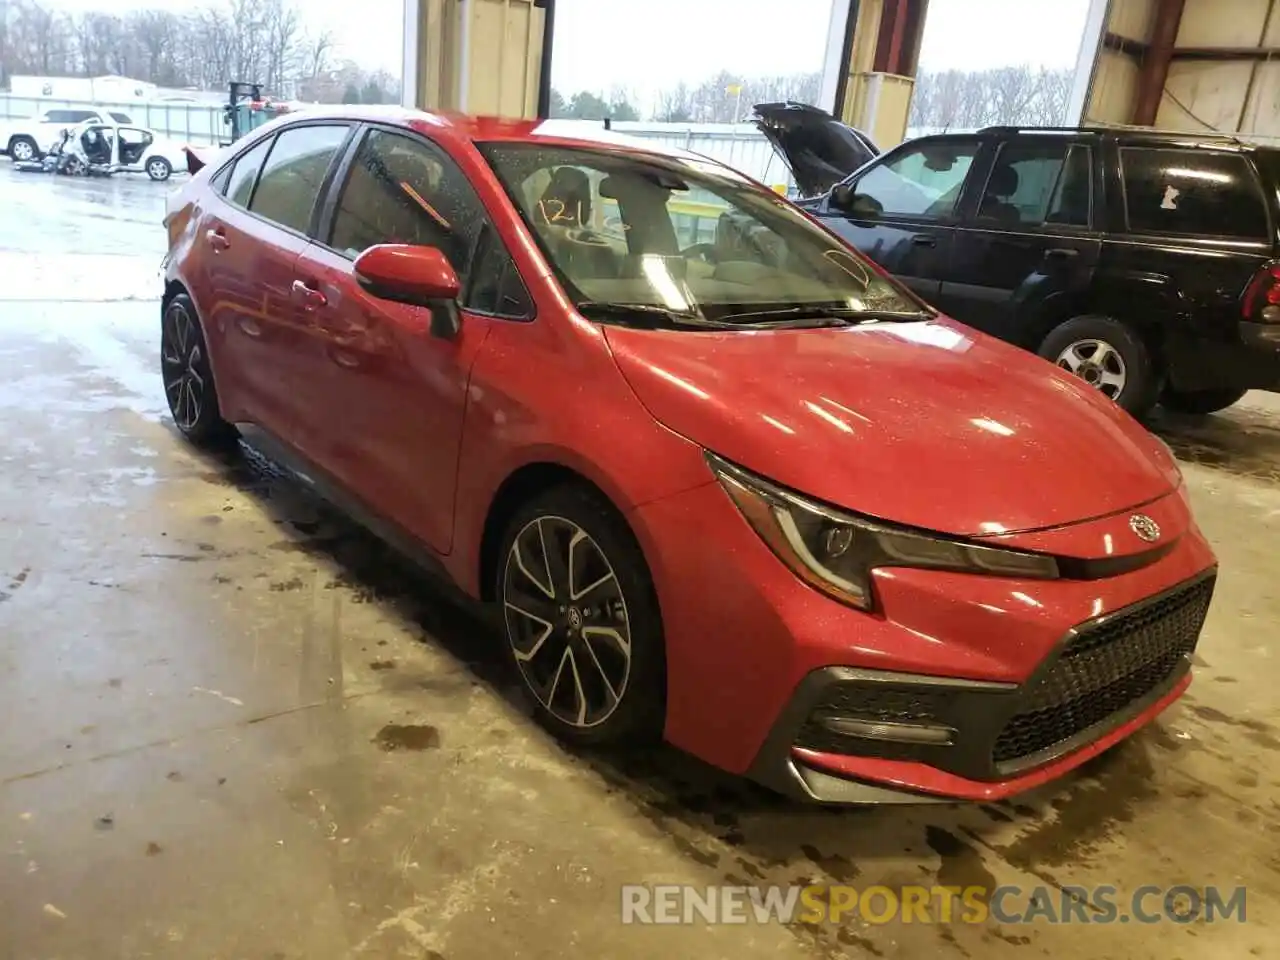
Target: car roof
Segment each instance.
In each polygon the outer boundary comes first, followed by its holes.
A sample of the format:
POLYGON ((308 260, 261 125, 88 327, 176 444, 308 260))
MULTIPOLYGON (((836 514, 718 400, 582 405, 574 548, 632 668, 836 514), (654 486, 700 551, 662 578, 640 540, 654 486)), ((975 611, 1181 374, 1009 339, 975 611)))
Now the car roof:
POLYGON ((425 111, 390 105, 305 105, 282 116, 279 122, 283 126, 295 121, 325 118, 386 123, 417 130, 422 133, 454 142, 519 142, 585 148, 624 149, 677 159, 706 163, 706 157, 643 138, 633 137, 607 128, 603 122, 571 119, 528 120, 471 115, 447 111, 425 111))
POLYGON ((1080 135, 1107 136, 1126 142, 1160 143, 1234 149, 1257 149, 1260 145, 1229 134, 1216 134, 1199 131, 1168 130, 1118 124, 1090 124, 1074 127, 1000 126, 989 126, 967 135, 1002 135, 1019 134, 1053 136, 1076 136, 1080 135))

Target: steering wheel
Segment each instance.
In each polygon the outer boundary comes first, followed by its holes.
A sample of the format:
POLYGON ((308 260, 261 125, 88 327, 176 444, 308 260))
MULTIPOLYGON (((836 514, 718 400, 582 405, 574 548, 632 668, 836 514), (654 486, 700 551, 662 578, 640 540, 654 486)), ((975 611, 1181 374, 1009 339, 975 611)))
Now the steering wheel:
POLYGON ((684 259, 699 261, 709 264, 715 264, 718 260, 716 244, 708 242, 694 244, 682 250, 680 254, 684 259))
POLYGON ((609 241, 606 236, 588 228, 580 227, 570 227, 563 230, 563 237, 574 243, 587 246, 610 247, 609 241))

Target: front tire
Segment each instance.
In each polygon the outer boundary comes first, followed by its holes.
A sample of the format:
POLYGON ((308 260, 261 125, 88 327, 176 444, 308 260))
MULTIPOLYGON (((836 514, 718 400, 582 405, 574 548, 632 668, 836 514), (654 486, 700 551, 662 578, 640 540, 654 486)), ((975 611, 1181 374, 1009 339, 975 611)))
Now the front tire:
POLYGON ((12 160, 16 162, 27 162, 38 159, 40 154, 37 143, 31 137, 25 136, 13 137, 8 146, 8 152, 12 160))
POLYGON ((1080 316, 1069 320, 1054 328, 1045 338, 1038 352, 1040 356, 1083 379, 1137 418, 1145 416, 1156 403, 1161 379, 1151 351, 1138 333, 1122 322, 1103 316, 1080 316))
POLYGON ((538 495, 516 512, 505 534, 496 573, 495 593, 503 617, 508 657, 532 701, 538 721, 561 739, 582 747, 655 740, 660 734, 665 716, 665 662, 661 616, 648 568, 634 536, 616 510, 596 492, 582 485, 561 485, 538 495))
POLYGON ((147 162, 146 170, 149 177, 154 181, 162 182, 168 180, 172 173, 172 167, 168 160, 162 157, 154 157, 147 162))
POLYGON ((1176 391, 1171 388, 1166 388, 1160 402, 1163 407, 1174 412, 1195 415, 1209 415, 1231 406, 1243 398, 1247 391, 1236 389, 1224 389, 1182 392, 1176 391))
POLYGON ((179 294, 166 303, 162 317, 161 344, 161 364, 165 394, 173 420, 179 431, 195 445, 206 448, 225 447, 239 437, 236 428, 221 417, 217 391, 208 355, 208 350, 193 302, 187 294, 179 294))

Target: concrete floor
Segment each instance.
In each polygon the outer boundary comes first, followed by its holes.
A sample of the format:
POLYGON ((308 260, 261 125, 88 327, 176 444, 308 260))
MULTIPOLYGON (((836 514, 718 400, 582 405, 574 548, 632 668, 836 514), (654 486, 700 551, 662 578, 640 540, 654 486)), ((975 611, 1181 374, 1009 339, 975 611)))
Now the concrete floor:
POLYGON ((1280 402, 1262 395, 1203 423, 1163 421, 1158 427, 1184 459, 1201 523, 1219 551, 1223 570, 1192 692, 1162 722, 1058 786, 1002 805, 830 811, 791 805, 667 750, 621 758, 576 757, 546 738, 525 716, 482 627, 370 538, 305 497, 261 462, 212 462, 180 443, 166 417, 157 371, 157 279, 164 188, 144 180, 64 181, 15 174, 0 161, 0 942, 0 958, 480 958, 697 956, 701 958, 938 957, 1241 958, 1276 951, 1280 858, 1276 640, 1280 611, 1274 547, 1280 528, 1280 402), (1092 927, 1043 925, 621 926, 621 884, 809 882, 1063 885, 1248 884, 1248 923, 1092 927))

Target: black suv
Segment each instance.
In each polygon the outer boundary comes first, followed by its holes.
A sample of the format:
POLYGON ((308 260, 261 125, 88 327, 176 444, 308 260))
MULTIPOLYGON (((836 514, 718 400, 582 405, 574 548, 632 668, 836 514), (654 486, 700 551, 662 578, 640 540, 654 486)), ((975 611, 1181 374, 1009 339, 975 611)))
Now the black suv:
POLYGON ((759 116, 756 121, 786 156, 810 212, 951 317, 1033 351, 1084 378, 1139 417, 1157 404, 1187 413, 1208 413, 1227 407, 1250 389, 1280 390, 1280 152, 1235 140, 1122 128, 1039 129, 991 128, 970 134, 933 135, 907 141, 838 181, 811 160, 814 137, 807 138, 804 153, 790 149, 790 131, 759 116))

